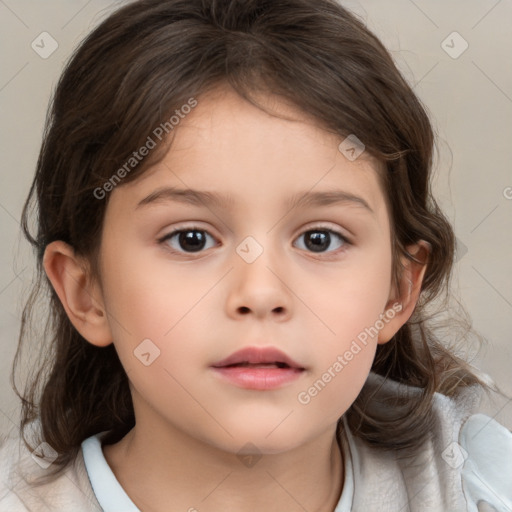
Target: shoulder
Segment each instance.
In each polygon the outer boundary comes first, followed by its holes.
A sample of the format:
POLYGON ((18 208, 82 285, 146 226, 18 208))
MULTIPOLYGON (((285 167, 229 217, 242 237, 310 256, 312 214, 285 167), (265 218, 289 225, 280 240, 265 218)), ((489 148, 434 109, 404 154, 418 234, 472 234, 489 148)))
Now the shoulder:
POLYGON ((436 393, 434 401, 436 424, 434 435, 435 452, 441 455, 439 463, 450 468, 459 474, 463 494, 469 510, 502 511, 512 511, 512 432, 486 414, 474 413, 481 396, 480 387, 469 387, 454 399, 436 393))
MULTIPOLYGON (((380 450, 349 434, 355 486, 354 499, 358 510, 396 510, 401 507, 410 511, 461 510, 498 512, 512 510, 512 434, 504 427, 487 416, 475 413, 482 396, 481 387, 471 386, 451 397, 436 393, 433 398, 430 435, 421 445, 395 450, 380 450)), ((422 390, 394 382, 379 382, 379 396, 409 396, 422 390)))
POLYGON ((453 475, 457 474, 468 510, 495 512, 512 510, 512 432, 492 418, 484 414, 474 412, 481 395, 478 388, 469 388, 454 399, 435 393, 434 406, 436 422, 433 445, 435 453, 440 454, 439 464, 448 469, 453 475))
POLYGON ((495 510, 512 510, 512 433, 506 428, 493 419, 483 414, 476 414, 469 417, 462 427, 459 438, 460 457, 464 460, 462 470, 463 487, 467 499, 479 506, 483 507, 484 502, 487 506, 487 510, 494 510, 488 506, 493 506, 495 510))
POLYGON ((0 510, 5 510, 10 512, 43 511, 67 511, 72 510, 78 512, 92 511, 97 512, 101 511, 89 482, 81 454, 56 477, 52 479, 40 480, 48 476, 48 472, 51 462, 38 458, 29 451, 19 437, 5 439, 0 446, 0 510))

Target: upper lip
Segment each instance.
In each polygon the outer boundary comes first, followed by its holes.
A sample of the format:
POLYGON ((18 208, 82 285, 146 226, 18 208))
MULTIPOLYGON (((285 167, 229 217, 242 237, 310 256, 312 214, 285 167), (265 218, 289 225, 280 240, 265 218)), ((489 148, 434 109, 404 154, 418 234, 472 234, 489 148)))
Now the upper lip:
POLYGON ((226 358, 213 364, 212 367, 224 367, 230 365, 241 363, 257 364, 260 363, 283 363, 293 368, 304 369, 304 367, 292 359, 282 351, 274 347, 247 347, 235 352, 226 358))

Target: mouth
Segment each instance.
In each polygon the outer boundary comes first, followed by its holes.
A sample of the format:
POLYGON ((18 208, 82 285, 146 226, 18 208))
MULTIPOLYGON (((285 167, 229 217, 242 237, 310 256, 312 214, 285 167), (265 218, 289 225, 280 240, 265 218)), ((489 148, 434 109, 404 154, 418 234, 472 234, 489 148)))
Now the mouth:
POLYGON ((256 368, 260 367, 285 369, 286 368, 292 368, 302 370, 306 369, 301 364, 295 361, 285 353, 275 347, 246 347, 232 354, 226 358, 213 364, 213 368, 232 367, 251 367, 256 368))
POLYGON ((250 347, 236 352, 227 358, 214 364, 212 368, 217 376, 224 381, 241 388, 261 391, 277 389, 291 383, 305 373, 306 369, 301 365, 276 348, 262 348, 250 347))
MULTIPOLYGON (((250 363, 246 361, 238 363, 222 366, 218 366, 214 365, 213 368, 237 368, 235 367, 246 368, 292 368, 289 364, 283 362, 261 363, 250 363)), ((303 368, 296 368, 300 370, 303 370, 303 368)))

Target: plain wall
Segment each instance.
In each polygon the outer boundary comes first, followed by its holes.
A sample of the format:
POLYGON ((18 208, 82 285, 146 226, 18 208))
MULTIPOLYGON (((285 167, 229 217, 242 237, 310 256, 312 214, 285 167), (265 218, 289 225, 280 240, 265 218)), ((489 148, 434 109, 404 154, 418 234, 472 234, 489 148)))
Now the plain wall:
MULTIPOLYGON (((396 0, 392 1, 362 0, 342 2, 361 16, 390 49, 398 65, 429 111, 439 137, 439 155, 434 189, 442 207, 452 222, 458 239, 458 259, 453 287, 472 317, 475 327, 488 341, 474 361, 512 396, 511 364, 512 360, 512 56, 512 3, 498 0, 396 0)), ((1 128, 0 249, 0 433, 16 427, 18 405, 9 383, 9 373, 17 342, 22 303, 30 285, 34 263, 28 244, 20 235, 20 213, 34 173, 48 101, 64 63, 76 45, 116 4, 99 0, 49 0, 42 2, 23 0, 0 2, 0 36, 3 52, 0 80, 1 128), (48 32, 59 46, 48 58, 43 58, 30 46, 34 40, 39 53, 50 52, 52 41, 41 32, 48 32)), ((512 429, 512 402, 503 400, 483 405, 483 410, 512 429)))

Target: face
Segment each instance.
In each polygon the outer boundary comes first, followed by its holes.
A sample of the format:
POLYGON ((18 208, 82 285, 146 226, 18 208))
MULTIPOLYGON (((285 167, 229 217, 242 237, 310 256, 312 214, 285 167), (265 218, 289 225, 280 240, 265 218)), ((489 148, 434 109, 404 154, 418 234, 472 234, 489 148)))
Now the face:
POLYGON ((114 344, 130 380, 138 425, 164 425, 233 454, 250 441, 263 453, 276 453, 295 448, 331 429, 356 398, 369 374, 378 341, 375 329, 389 317, 392 267, 389 217, 378 177, 379 167, 365 152, 352 162, 337 148, 342 139, 325 131, 295 109, 276 99, 266 100, 276 112, 295 119, 287 120, 266 114, 227 90, 199 98, 197 106, 180 124, 167 157, 136 180, 113 190, 104 221, 100 258, 102 293, 114 344), (246 347, 279 349, 296 363, 302 370, 251 367, 225 371, 212 366, 246 347), (176 194, 176 189, 200 191, 209 195, 176 194))

